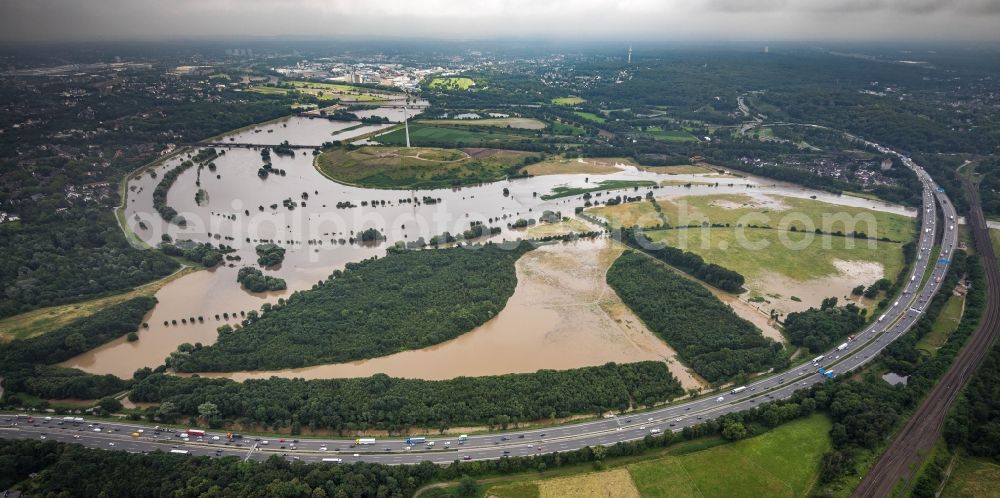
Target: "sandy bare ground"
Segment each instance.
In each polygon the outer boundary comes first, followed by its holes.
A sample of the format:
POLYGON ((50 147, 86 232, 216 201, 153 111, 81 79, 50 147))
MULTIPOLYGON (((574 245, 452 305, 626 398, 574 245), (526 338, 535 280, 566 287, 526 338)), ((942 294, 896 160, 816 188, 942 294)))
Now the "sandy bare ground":
MULTIPOLYGON (((837 268, 838 274, 805 281, 799 281, 774 272, 767 272, 761 277, 747 283, 747 287, 760 293, 769 302, 757 303, 744 302, 749 306, 760 309, 767 314, 773 308, 783 314, 798 311, 802 311, 811 307, 819 307, 823 299, 830 297, 838 297, 841 305, 850 300, 858 301, 850 296, 852 289, 860 284, 868 285, 884 276, 883 266, 876 262, 834 260, 833 264, 837 268), (798 297, 801 301, 792 301, 791 296, 798 297), (780 293, 775 292, 775 289, 781 289, 780 293)), ((752 293, 747 293, 742 296, 746 299, 752 293)))

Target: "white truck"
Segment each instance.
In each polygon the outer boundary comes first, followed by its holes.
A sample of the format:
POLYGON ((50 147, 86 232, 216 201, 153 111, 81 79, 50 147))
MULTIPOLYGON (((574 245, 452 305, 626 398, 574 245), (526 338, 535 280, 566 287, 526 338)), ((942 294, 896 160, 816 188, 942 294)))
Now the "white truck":
POLYGON ((848 344, 849 343, 844 343, 840 345, 837 348, 838 351, 842 351, 847 348, 848 344))
POLYGON ((747 389, 746 386, 739 386, 741 387, 737 387, 731 390, 731 394, 737 394, 747 389))
POLYGON ((355 444, 360 445, 375 445, 376 443, 376 439, 374 438, 359 438, 355 440, 355 444))

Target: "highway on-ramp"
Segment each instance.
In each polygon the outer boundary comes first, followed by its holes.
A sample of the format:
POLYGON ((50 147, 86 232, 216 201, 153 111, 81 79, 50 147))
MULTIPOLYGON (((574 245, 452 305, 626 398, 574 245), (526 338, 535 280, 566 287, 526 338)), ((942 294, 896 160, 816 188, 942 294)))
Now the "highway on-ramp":
POLYGON ((357 444, 354 439, 294 439, 244 435, 242 439, 228 440, 224 432, 210 431, 203 437, 181 438, 182 432, 158 430, 152 425, 126 422, 75 422, 56 417, 35 417, 32 422, 15 414, 0 415, 0 437, 27 439, 44 438, 91 447, 135 452, 170 451, 213 456, 236 456, 246 459, 265 459, 274 455, 310 462, 362 461, 389 464, 411 464, 427 461, 444 464, 459 460, 480 460, 573 450, 585 447, 637 440, 662 431, 678 431, 728 413, 743 411, 773 400, 788 398, 796 391, 829 380, 817 371, 822 368, 832 376, 842 375, 864 365, 913 326, 940 287, 956 244, 955 210, 945 194, 922 169, 906 156, 881 146, 852 137, 887 154, 895 154, 917 174, 923 184, 923 202, 917 259, 901 294, 880 317, 848 341, 811 362, 783 372, 770 374, 740 388, 650 410, 585 422, 508 433, 474 434, 461 441, 455 436, 428 439, 435 444, 409 444, 401 437, 379 439, 373 444, 357 444), (928 261, 938 233, 941 237, 940 257, 934 261, 928 261), (943 215, 939 219, 937 205, 943 215))

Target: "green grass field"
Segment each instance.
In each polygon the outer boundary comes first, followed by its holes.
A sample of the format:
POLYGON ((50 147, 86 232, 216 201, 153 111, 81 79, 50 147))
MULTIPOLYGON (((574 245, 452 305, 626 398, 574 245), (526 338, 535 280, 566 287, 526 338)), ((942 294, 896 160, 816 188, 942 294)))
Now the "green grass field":
POLYGON ((886 278, 893 280, 901 270, 903 264, 902 245, 897 243, 854 240, 842 237, 826 236, 812 236, 812 241, 799 243, 806 240, 807 234, 785 232, 780 230, 758 229, 713 228, 709 229, 677 229, 649 232, 650 239, 700 255, 708 262, 714 263, 738 272, 752 281, 768 272, 774 272, 799 281, 803 281, 840 274, 833 260, 875 262, 881 264, 886 278), (792 244, 785 244, 780 237, 786 237, 792 244))
POLYGON ((650 202, 636 202, 611 206, 602 206, 588 209, 587 213, 606 219, 612 228, 631 227, 636 226, 644 228, 661 225, 662 219, 650 202))
POLYGON ((463 119, 446 119, 420 120, 421 124, 440 126, 481 126, 505 128, 509 127, 517 129, 540 130, 546 128, 547 124, 534 118, 514 117, 506 118, 463 119))
MULTIPOLYGON (((437 126, 414 124, 409 127, 411 145, 420 146, 422 142, 435 146, 464 147, 494 147, 501 148, 512 142, 530 141, 534 138, 529 135, 521 135, 499 128, 495 131, 473 130, 465 127, 449 126, 437 126)), ((377 136, 374 140, 385 145, 405 146, 405 132, 400 128, 391 132, 377 136)))
POLYGON ((963 312, 964 300, 963 296, 952 295, 950 296, 941 312, 935 321, 930 332, 917 343, 918 348, 932 354, 936 353, 937 349, 943 345, 952 332, 956 330, 961 318, 963 312))
POLYGON ((991 239, 992 247, 995 256, 1000 257, 1000 230, 996 229, 989 229, 989 234, 991 239))
POLYGON ((583 135, 587 132, 582 128, 575 125, 559 122, 554 122, 552 125, 552 133, 556 135, 563 135, 578 136, 583 135))
POLYGON ((548 200, 571 196, 580 195, 590 192, 601 192, 611 190, 629 189, 639 187, 648 187, 656 185, 656 182, 642 180, 638 181, 630 180, 604 180, 592 187, 572 187, 558 186, 554 188, 550 194, 540 196, 544 200, 548 200))
POLYGON ((658 127, 649 127, 646 131, 646 133, 655 139, 670 142, 694 142, 698 139, 684 130, 663 130, 658 127))
POLYGON ((476 85, 475 83, 471 78, 463 77, 446 77, 444 78, 433 78, 429 84, 429 88, 434 89, 462 90, 466 90, 476 85))
MULTIPOLYGON (((598 472, 587 471, 585 466, 575 475, 531 480, 527 479, 484 486, 483 496, 496 496, 500 498, 526 498, 556 496, 561 492, 573 492, 572 496, 626 496, 659 497, 679 498, 688 497, 720 498, 741 497, 799 497, 808 495, 818 475, 820 458, 832 446, 828 434, 832 424, 826 416, 819 414, 785 424, 760 436, 724 445, 718 438, 707 438, 675 444, 667 450, 668 455, 646 458, 624 465, 635 489, 622 482, 621 468, 598 472)), ((436 496, 450 496, 446 492, 436 496)))
POLYGON ((837 231, 848 232, 856 230, 864 232, 870 237, 886 237, 894 241, 906 242, 915 238, 917 228, 914 218, 861 208, 837 205, 811 199, 805 199, 783 196, 769 196, 768 203, 743 194, 719 194, 713 195, 679 197, 671 201, 660 201, 661 206, 673 225, 699 224, 706 222, 713 224, 738 224, 764 226, 787 229, 793 227, 803 231, 818 228, 831 233, 837 231))
POLYGON ((370 89, 343 84, 299 81, 284 81, 295 89, 267 86, 253 86, 248 91, 269 95, 285 95, 294 90, 306 94, 314 96, 320 100, 327 101, 338 99, 354 102, 382 102, 388 95, 376 92, 370 89))
POLYGON ((91 315, 109 306, 140 296, 153 296, 165 285, 179 278, 194 272, 198 269, 188 266, 164 278, 122 293, 80 302, 38 309, 27 312, 0 320, 0 342, 16 339, 24 339, 48 332, 77 320, 91 315))
POLYGON ((581 97, 573 96, 569 96, 567 97, 561 97, 552 99, 552 104, 558 105, 569 106, 573 106, 581 104, 587 101, 581 97))
MULTIPOLYGON (((915 239, 917 227, 914 218, 860 208, 841 206, 810 199, 804 199, 781 196, 770 196, 770 202, 765 203, 743 194, 718 194, 714 195, 689 196, 657 201, 672 226, 700 225, 705 222, 710 224, 753 225, 787 229, 793 226, 800 230, 819 228, 826 232, 858 230, 875 237, 886 237, 894 241, 906 242, 915 239)), ((658 224, 660 220, 653 220, 646 216, 652 209, 644 203, 631 203, 618 206, 593 208, 588 212, 607 218, 612 226, 632 226, 641 220, 648 221, 640 226, 650 226, 658 224)))
POLYGON ((993 498, 1000 497, 1000 465, 985 459, 962 456, 957 462, 941 494, 941 498, 993 498))
POLYGON ((808 418, 791 422, 761 436, 683 456, 675 456, 629 466, 634 482, 643 497, 755 497, 759 496, 778 497, 807 496, 817 476, 820 458, 831 446, 828 434, 832 424, 825 416, 815 415, 808 418))
POLYGON ((500 180, 506 176, 509 168, 520 165, 528 153, 502 150, 477 150, 475 157, 456 149, 377 147, 363 147, 355 150, 335 149, 324 152, 316 158, 315 165, 325 176, 339 182, 376 188, 439 188, 500 180))
POLYGON ((371 92, 372 90, 367 88, 354 86, 346 84, 319 82, 297 81, 285 81, 292 86, 299 88, 307 88, 332 90, 340 92, 371 92))
POLYGON ((581 111, 575 111, 574 114, 585 120, 601 124, 605 123, 607 120, 602 116, 600 116, 594 113, 581 111))

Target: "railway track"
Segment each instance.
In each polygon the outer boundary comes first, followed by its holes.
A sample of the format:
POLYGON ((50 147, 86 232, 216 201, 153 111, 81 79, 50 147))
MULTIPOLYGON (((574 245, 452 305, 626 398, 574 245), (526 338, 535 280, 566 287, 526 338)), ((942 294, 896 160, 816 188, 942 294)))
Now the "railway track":
POLYGON ((944 421, 959 394, 991 349, 1000 328, 1000 269, 993 253, 985 218, 982 211, 977 190, 967 179, 962 182, 969 198, 970 211, 968 218, 977 252, 981 255, 985 273, 988 300, 980 324, 948 370, 918 407, 916 411, 868 473, 852 495, 857 498, 871 498, 888 496, 901 480, 911 478, 915 469, 941 435, 944 421))

